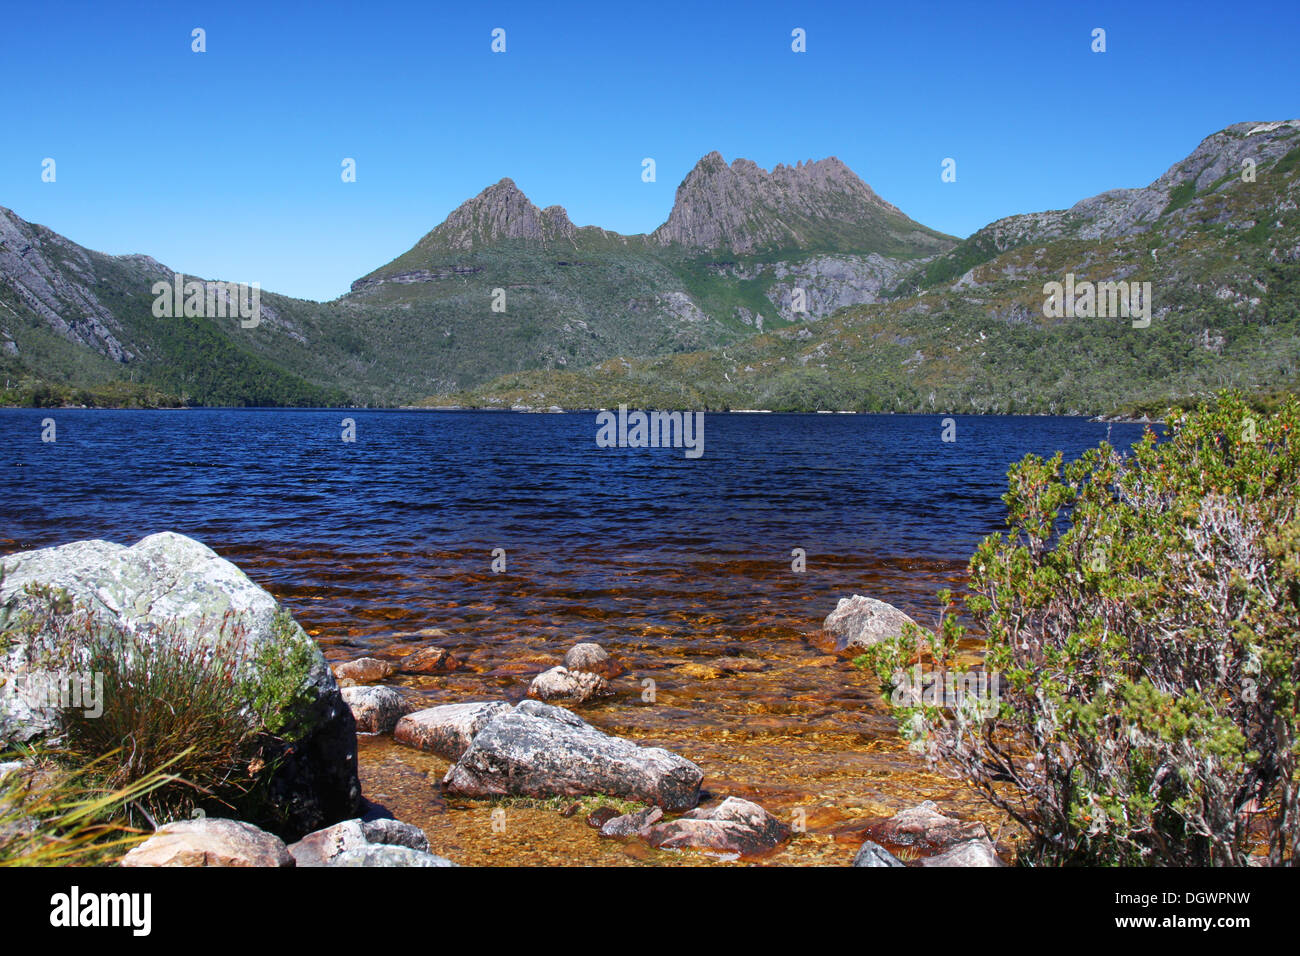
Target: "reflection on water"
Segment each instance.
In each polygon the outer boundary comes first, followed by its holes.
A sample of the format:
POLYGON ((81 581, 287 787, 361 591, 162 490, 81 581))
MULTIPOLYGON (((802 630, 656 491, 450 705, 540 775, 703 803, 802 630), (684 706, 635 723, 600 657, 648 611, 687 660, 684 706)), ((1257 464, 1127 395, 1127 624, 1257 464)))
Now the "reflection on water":
MULTIPOLYGON (((598 640, 630 667, 612 699, 581 711, 597 727, 679 751, 706 769, 706 790, 752 797, 786 818, 802 807, 810 832, 773 858, 775 862, 846 862, 864 819, 928 797, 979 813, 957 784, 932 775, 899 744, 866 676, 807 640, 839 597, 857 592, 890 601, 928 624, 937 589, 962 583, 966 559, 982 535, 1001 527, 1006 467, 1027 452, 1076 454, 1107 436, 1122 447, 1137 439, 1142 428, 1055 418, 957 418, 957 442, 942 443, 940 416, 706 415, 704 457, 688 461, 678 449, 597 449, 595 414, 204 410, 153 412, 57 411, 0 413, 0 464, 7 478, 0 508, 0 554, 96 536, 127 543, 161 529, 182 532, 208 544, 281 599, 334 660, 437 642, 464 662, 458 672, 401 680, 433 702, 521 696, 531 675, 555 664, 577 639, 598 640), (738 674, 717 671, 709 662, 723 656, 749 658, 762 668, 738 674), (58 442, 40 442, 43 417, 56 418, 58 442), (356 421, 356 443, 340 441, 345 416, 356 421), (807 551, 807 573, 790 570, 796 547, 807 551), (495 548, 505 549, 506 571, 492 572, 495 548), (641 700, 645 679, 655 681, 655 703, 641 700)), ((373 738, 362 742, 362 769, 368 795, 429 830, 437 848, 462 862, 682 862, 681 855, 601 841, 579 821, 542 809, 510 809, 518 825, 493 835, 484 806, 445 806, 427 775, 446 769, 438 760, 373 738)))

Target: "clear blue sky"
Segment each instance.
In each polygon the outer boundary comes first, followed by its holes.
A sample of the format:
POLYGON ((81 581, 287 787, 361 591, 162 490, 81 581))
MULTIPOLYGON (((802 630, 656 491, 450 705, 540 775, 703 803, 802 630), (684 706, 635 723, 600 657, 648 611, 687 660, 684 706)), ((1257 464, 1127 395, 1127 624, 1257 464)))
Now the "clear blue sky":
POLYGON ((1128 3, 677 3, 527 4, 363 3, 44 3, 6 4, 0 32, 7 95, 0 130, 0 203, 91 248, 113 253, 144 252, 187 274, 249 282, 286 294, 326 300, 408 248, 466 198, 508 175, 539 205, 563 204, 574 221, 631 233, 650 231, 666 218, 677 185, 699 157, 713 149, 763 165, 837 155, 883 196, 920 222, 961 237, 1006 214, 1062 207, 1109 188, 1145 185, 1209 134, 1236 121, 1300 118, 1300 3, 1128 3), (507 29, 507 53, 490 52, 492 28, 507 29), (1092 28, 1107 29, 1107 53, 1090 52, 1092 28), (207 30, 207 53, 190 52, 193 27, 207 30), (957 183, 941 183, 940 162, 957 159, 957 183), (344 157, 357 159, 357 183, 339 180, 344 157), (794 27, 807 30, 807 53, 789 50, 794 27), (641 160, 657 160, 658 182, 641 182, 641 160), (43 158, 56 159, 57 182, 41 183, 43 158))

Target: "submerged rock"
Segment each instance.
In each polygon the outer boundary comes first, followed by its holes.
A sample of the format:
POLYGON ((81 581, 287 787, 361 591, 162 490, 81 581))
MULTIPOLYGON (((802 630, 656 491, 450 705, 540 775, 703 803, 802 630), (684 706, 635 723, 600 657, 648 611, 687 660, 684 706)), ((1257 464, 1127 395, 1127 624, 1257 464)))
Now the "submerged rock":
POLYGON ((390 662, 368 657, 364 657, 351 661, 333 665, 332 669, 335 677, 339 682, 347 681, 356 684, 369 684, 384 680, 396 672, 396 667, 390 662))
POLYGON ((889 604, 872 598, 855 595, 853 597, 840 599, 836 607, 825 620, 823 628, 834 639, 837 650, 843 651, 868 648, 883 640, 899 637, 905 623, 915 623, 908 615, 889 604))
POLYGON ((737 797, 729 797, 715 807, 691 811, 674 820, 649 827, 640 834, 651 845, 667 849, 694 848, 748 854, 767 852, 791 837, 791 829, 757 804, 737 797))
POLYGON ((528 692, 529 697, 546 701, 557 701, 574 704, 586 702, 594 697, 611 694, 606 680, 598 674, 584 671, 571 671, 563 666, 557 666, 538 675, 532 680, 528 692))
POLYGON ((380 686, 354 686, 342 688, 341 695, 352 711, 358 733, 382 734, 392 732, 400 719, 416 708, 401 693, 390 687, 380 686))
POLYGON ((445 648, 433 646, 423 648, 401 659, 399 668, 403 673, 414 674, 446 673, 453 671, 459 666, 457 662, 445 648))
POLYGON ((657 806, 648 808, 608 819, 600 826, 600 836, 605 837, 631 837, 636 835, 646 828, 660 821, 663 817, 663 811, 657 806))
POLYGON ((574 645, 565 655, 563 665, 571 671, 580 671, 594 673, 608 680, 614 679, 625 672, 625 668, 611 657, 600 644, 592 642, 583 642, 574 645))
POLYGON ((126 867, 278 867, 294 866, 295 862, 281 839, 248 823, 220 818, 205 818, 167 823, 145 841, 132 849, 122 859, 120 865, 126 867))
POLYGON ((468 749, 474 737, 491 718, 511 710, 510 704, 499 701, 440 705, 408 714, 399 720, 394 731, 394 738, 397 743, 432 752, 445 759, 454 762, 468 749))
POLYGON ((251 710, 255 702, 278 727, 262 758, 271 769, 251 796, 237 801, 242 818, 269 826, 290 839, 356 813, 360 802, 354 719, 318 647, 273 598, 235 566, 199 542, 175 533, 150 534, 130 548, 98 539, 6 556, 0 586, 0 631, 7 631, 0 643, 0 745, 49 739, 57 733, 60 712, 24 693, 36 680, 49 680, 52 660, 71 670, 81 669, 88 641, 75 634, 112 632, 138 647, 194 641, 240 654, 251 710), (28 586, 49 588, 68 599, 52 603, 28 592, 28 586))
POLYGON ((606 735, 565 709, 526 699, 510 711, 491 717, 474 737, 472 743, 444 778, 443 786, 450 793, 474 797, 506 795, 543 797, 568 795, 605 794, 657 805, 669 810, 686 810, 696 805, 703 771, 692 762, 661 748, 645 748, 625 739, 606 735))
POLYGON ((902 867, 907 865, 875 842, 868 840, 863 843, 854 858, 851 865, 855 867, 902 867))

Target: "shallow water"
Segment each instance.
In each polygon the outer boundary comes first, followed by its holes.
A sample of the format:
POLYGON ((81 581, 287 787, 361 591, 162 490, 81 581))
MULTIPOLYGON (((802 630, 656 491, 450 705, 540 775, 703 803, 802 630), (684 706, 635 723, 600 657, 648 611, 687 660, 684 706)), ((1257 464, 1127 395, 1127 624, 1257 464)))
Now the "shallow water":
MULTIPOLYGON (((706 791, 751 797, 788 821, 801 809, 809 831, 767 861, 843 863, 852 857, 863 821, 929 798, 965 815, 991 817, 955 782, 930 774, 898 741, 868 678, 809 639, 839 597, 859 592, 896 604, 924 623, 933 622, 935 591, 962 584, 967 557, 984 534, 1002 528, 1006 468, 1026 453, 1075 455, 1106 437, 1123 447, 1140 437, 1141 427, 1062 418, 956 417, 956 443, 941 442, 942 416, 706 415, 704 456, 688 460, 681 449, 598 449, 594 413, 551 415, 340 410, 26 411, 0 412, 0 461, 7 491, 0 503, 0 554, 96 536, 127 543, 161 529, 190 534, 233 561, 287 605, 333 660, 397 654, 428 642, 446 646, 463 665, 450 675, 399 679, 431 702, 522 696, 532 675, 555 664, 578 639, 598 640, 630 669, 615 682, 616 697, 579 711, 600 728, 675 750, 704 767, 706 791), (744 656, 762 668, 742 674, 715 674, 710 663, 721 656, 744 656), (41 442, 42 419, 55 419, 56 442, 41 442), (806 550, 806 572, 791 570, 795 548, 806 550), (341 441, 344 418, 355 421, 356 442, 341 441), (504 549, 505 571, 493 572, 493 550, 504 549), (643 700, 647 680, 654 681, 654 703, 643 700)), ((508 807, 505 832, 493 832, 487 804, 444 802, 436 785, 443 762, 378 738, 361 740, 362 782, 369 797, 428 829, 436 850, 464 863, 682 863, 702 858, 598 839, 583 822, 548 809, 508 807)))

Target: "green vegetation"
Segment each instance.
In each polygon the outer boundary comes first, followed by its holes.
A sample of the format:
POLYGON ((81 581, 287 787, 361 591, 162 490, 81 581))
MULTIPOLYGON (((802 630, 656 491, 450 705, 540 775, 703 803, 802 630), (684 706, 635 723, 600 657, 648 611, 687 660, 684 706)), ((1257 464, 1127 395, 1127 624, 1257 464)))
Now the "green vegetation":
POLYGON ((249 702, 265 733, 294 740, 310 720, 309 708, 313 701, 308 682, 310 671, 319 658, 316 645, 302 630, 286 610, 276 612, 273 624, 274 641, 264 643, 254 656, 250 673, 256 677, 245 676, 239 680, 238 697, 249 702))
POLYGON ((1300 856, 1300 401, 1291 396, 1266 417, 1229 392, 1189 413, 1169 412, 1170 437, 1159 443, 1151 432, 1125 456, 1105 444, 1071 463, 1029 455, 1009 472, 1007 532, 988 536, 971 559, 967 609, 987 637, 983 669, 1001 679, 992 707, 977 698, 938 700, 899 690, 912 663, 923 656, 935 672, 969 688, 958 648, 966 633, 948 593, 936 632, 910 627, 901 638, 879 644, 858 660, 876 669, 905 736, 940 765, 963 776, 984 798, 1020 823, 1028 837, 1020 859, 1028 864, 1193 865, 1296 864, 1300 856))

